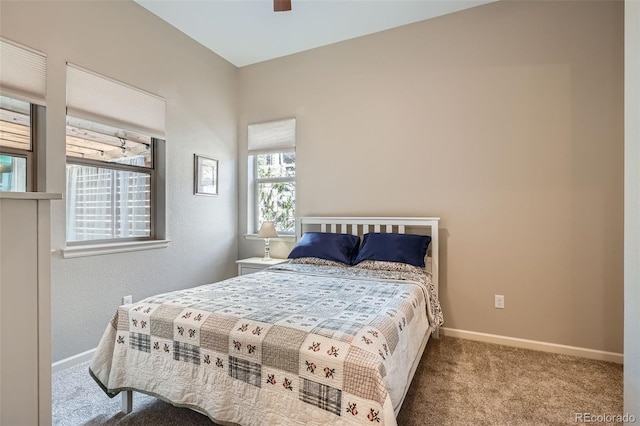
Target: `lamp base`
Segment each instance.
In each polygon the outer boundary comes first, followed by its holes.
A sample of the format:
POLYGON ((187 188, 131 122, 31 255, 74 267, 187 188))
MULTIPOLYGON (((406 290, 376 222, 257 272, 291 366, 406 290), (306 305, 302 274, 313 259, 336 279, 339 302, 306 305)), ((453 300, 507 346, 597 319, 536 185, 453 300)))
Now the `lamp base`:
POLYGON ((269 261, 272 259, 270 255, 269 238, 266 238, 265 241, 265 249, 264 256, 262 259, 262 261, 269 261))

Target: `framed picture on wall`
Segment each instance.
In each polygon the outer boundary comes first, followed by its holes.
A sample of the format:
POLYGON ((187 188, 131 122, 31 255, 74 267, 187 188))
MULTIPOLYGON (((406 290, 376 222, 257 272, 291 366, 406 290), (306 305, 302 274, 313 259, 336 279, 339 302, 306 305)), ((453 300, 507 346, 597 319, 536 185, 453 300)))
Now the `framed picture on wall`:
POLYGON ((194 154, 194 194, 199 195, 218 195, 218 160, 196 154, 194 154))

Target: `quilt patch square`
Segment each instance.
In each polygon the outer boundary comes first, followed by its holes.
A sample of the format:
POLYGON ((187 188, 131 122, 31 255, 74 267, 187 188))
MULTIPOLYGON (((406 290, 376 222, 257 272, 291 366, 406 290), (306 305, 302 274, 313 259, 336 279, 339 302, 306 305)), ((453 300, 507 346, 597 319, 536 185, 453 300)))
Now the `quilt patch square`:
POLYGON ((230 317, 216 314, 212 314, 207 319, 201 328, 200 333, 200 346, 206 349, 224 353, 228 353, 229 343, 229 336, 230 332, 238 320, 238 317, 230 317))
POLYGON ((228 359, 229 369, 229 374, 231 377, 257 387, 261 387, 262 383, 261 365, 253 362, 238 358, 229 355, 228 359))
POLYGON ((208 317, 209 317, 210 313, 192 308, 187 308, 180 312, 174 320, 173 337, 174 340, 185 342, 194 345, 200 345, 201 328, 208 317))
POLYGON ((259 310, 250 314, 245 317, 246 319, 258 321, 266 323, 274 323, 284 318, 290 314, 289 312, 272 309, 266 310, 259 310))
POLYGON ((160 338, 173 340, 173 322, 174 320, 182 310, 182 308, 176 306, 160 305, 151 315, 150 322, 151 334, 160 338))
POLYGON ((166 339, 159 339, 154 336, 151 336, 151 353, 157 356, 163 356, 169 358, 173 358, 173 341, 166 339))
POLYGON ((396 347, 399 342, 399 335, 396 327, 393 321, 387 316, 378 316, 372 321, 371 321, 370 325, 378 329, 383 335, 386 341, 387 347, 392 355, 396 347))
POLYGON ((311 331, 313 333, 330 338, 332 338, 350 343, 357 332, 362 326, 362 324, 353 323, 348 321, 333 319, 328 319, 317 326, 311 331))
POLYGON ((275 325, 264 338, 262 345, 262 363, 267 366, 297 374, 299 367, 299 358, 300 354, 299 349, 302 343, 307 338, 307 333, 302 331, 275 325))
POLYGON ((290 301, 283 302, 279 302, 271 306, 270 309, 277 311, 287 312, 289 316, 298 312, 307 308, 309 303, 297 303, 290 301))
POLYGON ((128 310, 129 309, 120 307, 117 312, 117 319, 115 319, 117 322, 116 329, 119 331, 129 331, 129 317, 128 310))
POLYGON ((414 312, 413 307, 411 303, 405 303, 401 308, 402 311, 405 315, 408 324, 411 322, 414 316, 414 312))
POLYGON ((257 308, 245 305, 236 304, 238 305, 228 306, 215 312, 219 314, 224 315, 239 317, 244 317, 258 310, 257 308))
POLYGON ((212 312, 222 308, 226 305, 225 304, 224 302, 219 300, 215 301, 211 300, 207 300, 205 301, 200 303, 192 304, 191 308, 205 311, 212 312))
POLYGON ((117 330, 115 342, 114 352, 118 352, 120 354, 126 353, 129 347, 129 343, 130 335, 129 331, 121 330, 117 330))
POLYGON ((290 396, 299 394, 299 377, 295 374, 277 369, 268 368, 263 366, 263 377, 262 388, 290 396))
POLYGON ((306 379, 301 379, 302 381, 299 394, 299 400, 318 407, 339 416, 341 415, 342 392, 341 390, 306 379))
POLYGON ((325 317, 302 315, 304 314, 296 314, 288 316, 277 322, 277 324, 288 327, 297 329, 305 332, 306 333, 310 332, 320 323, 326 320, 325 317))
POLYGON ((200 348, 197 346, 191 345, 187 343, 176 341, 173 342, 174 354, 174 360, 179 360, 197 365, 200 365, 200 348))
POLYGON ((151 344, 150 343, 150 336, 146 334, 137 333, 133 332, 130 332, 129 344, 130 348, 140 351, 150 353, 151 344))
POLYGON ((354 339, 353 345, 369 352, 373 352, 379 356, 380 361, 384 363, 391 354, 390 350, 383 333, 374 327, 370 326, 364 326, 358 333, 354 339))
POLYGON ((201 358, 201 365, 216 371, 226 374, 228 374, 228 355, 225 353, 221 353, 219 352, 206 350, 201 348, 200 352, 201 358))
POLYGON ((334 317, 334 319, 353 322, 359 324, 364 325, 368 324, 371 320, 375 318, 375 314, 367 313, 369 312, 353 311, 345 311, 340 314, 334 317))
POLYGON ((262 341, 272 326, 273 325, 261 322, 253 321, 244 318, 237 321, 229 334, 230 343, 227 352, 235 356, 259 363, 262 359, 262 341))
POLYGON ((191 294, 190 295, 188 289, 182 292, 181 297, 178 297, 165 302, 165 304, 173 305, 177 306, 188 307, 198 303, 202 303, 206 300, 202 298, 191 294))
POLYGON ((129 316, 130 325, 129 326, 131 331, 138 333, 145 334, 150 334, 150 317, 154 310, 158 308, 157 304, 144 303, 140 303, 133 306, 128 312, 129 316))
POLYGON ((377 424, 381 422, 382 418, 382 405, 370 400, 361 398, 343 391, 342 396, 343 416, 350 418, 358 419, 360 422, 377 424))
POLYGON ((332 387, 342 388, 343 374, 343 363, 347 355, 350 348, 349 344, 320 336, 319 335, 309 334, 300 349, 300 356, 299 375, 313 381, 328 385, 332 387))
POLYGON ((386 389, 382 378, 386 375, 386 371, 376 355, 357 347, 351 347, 344 364, 344 377, 342 390, 363 398, 373 400, 383 404, 387 395, 386 389))

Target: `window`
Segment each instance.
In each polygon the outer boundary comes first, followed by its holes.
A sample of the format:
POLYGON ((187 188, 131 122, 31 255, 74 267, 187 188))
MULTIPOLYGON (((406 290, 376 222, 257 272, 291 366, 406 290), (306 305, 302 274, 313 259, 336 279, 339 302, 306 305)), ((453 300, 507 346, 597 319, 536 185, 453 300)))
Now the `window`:
POLYGON ((132 132, 101 125, 69 117, 67 127, 66 145, 67 165, 67 241, 104 240, 120 238, 150 238, 154 233, 151 208, 154 197, 152 193, 152 183, 155 179, 154 154, 158 140, 132 132))
POLYGON ((29 173, 34 171, 33 161, 34 145, 32 140, 31 123, 31 104, 27 102, 0 95, 0 191, 24 192, 33 187, 31 177, 29 173))
POLYGON ((249 203, 250 209, 249 216, 253 219, 247 222, 252 223, 254 233, 257 233, 261 223, 267 220, 274 222, 279 234, 293 234, 295 230, 295 187, 296 165, 295 142, 296 122, 295 118, 277 121, 248 125, 249 170, 250 176, 249 181, 251 188, 249 192, 251 198, 249 203))
MULTIPOLYGON (((33 191, 45 185, 37 185, 37 148, 43 145, 45 134, 44 128, 45 116, 46 72, 46 56, 40 53, 4 39, 0 39, 0 191, 20 192, 33 191)), ((44 177, 44 164, 41 164, 40 176, 44 177)))
POLYGON ((68 244, 146 240, 156 240, 164 238, 164 184, 160 177, 164 175, 164 141, 161 137, 164 133, 164 100, 136 89, 68 64, 67 72, 66 182, 66 234, 68 244))

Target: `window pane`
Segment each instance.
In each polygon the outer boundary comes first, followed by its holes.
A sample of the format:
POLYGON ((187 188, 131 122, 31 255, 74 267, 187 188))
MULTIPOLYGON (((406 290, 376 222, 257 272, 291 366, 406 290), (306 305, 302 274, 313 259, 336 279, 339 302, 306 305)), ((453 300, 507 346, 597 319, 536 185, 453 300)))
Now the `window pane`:
MULTIPOLYGON (((82 121, 90 130, 73 125, 67 125, 66 148, 66 156, 109 162, 116 161, 133 157, 140 157, 145 160, 141 163, 134 163, 138 166, 152 168, 152 146, 150 137, 130 132, 126 132, 104 125, 82 121), (122 133, 123 137, 115 136, 122 133)), ((78 118, 72 123, 81 122, 78 118)))
POLYGON ((102 239, 142 237, 149 237, 151 233, 150 183, 151 179, 150 174, 71 164, 67 164, 67 241, 80 241, 102 239))
POLYGON ((280 177, 295 177, 295 152, 290 152, 288 153, 263 154, 257 155, 257 175, 259 179, 263 178, 280 177))
POLYGON ((295 231, 295 182, 283 182, 279 183, 257 183, 258 197, 258 224, 266 220, 272 220, 275 224, 278 232, 291 233, 295 231))
POLYGON ((0 146, 28 151, 32 150, 31 141, 30 104, 26 102, 4 96, 0 96, 0 146))
POLYGON ((0 191, 13 192, 26 192, 27 176, 27 159, 23 157, 19 157, 8 155, 0 155, 0 191))

